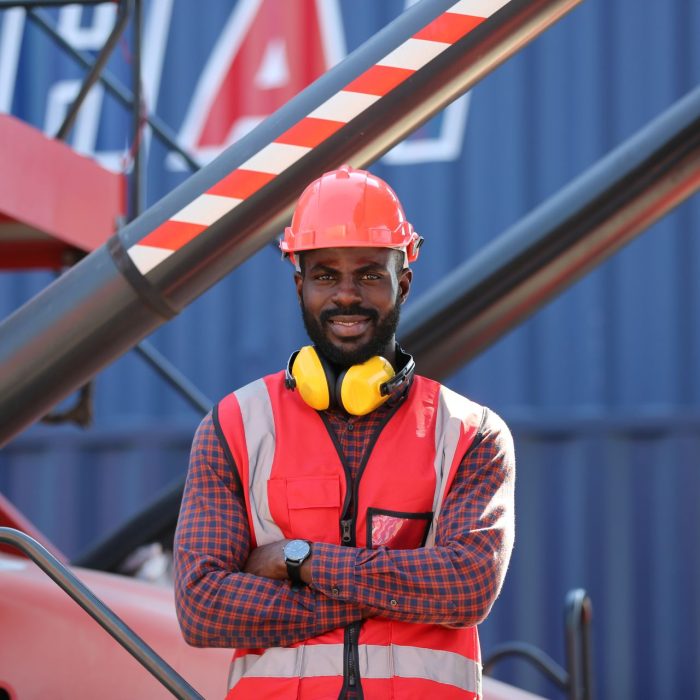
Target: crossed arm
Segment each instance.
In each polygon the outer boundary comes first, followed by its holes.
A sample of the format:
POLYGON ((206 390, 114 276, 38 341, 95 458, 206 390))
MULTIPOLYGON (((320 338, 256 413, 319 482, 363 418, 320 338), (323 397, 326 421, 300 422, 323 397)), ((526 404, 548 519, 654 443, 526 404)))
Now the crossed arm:
POLYGON ((297 591, 289 586, 280 541, 250 550, 251 544, 243 496, 216 435, 210 415, 204 419, 195 437, 175 541, 175 588, 177 612, 184 638, 191 645, 249 648, 279 646, 297 642, 375 614, 403 621, 455 625, 475 625, 487 615, 502 585, 513 543, 513 501, 514 459, 512 441, 507 428, 494 413, 461 463, 437 525, 435 547, 411 550, 365 549, 314 542, 312 557, 302 565, 302 578, 310 585, 297 591))

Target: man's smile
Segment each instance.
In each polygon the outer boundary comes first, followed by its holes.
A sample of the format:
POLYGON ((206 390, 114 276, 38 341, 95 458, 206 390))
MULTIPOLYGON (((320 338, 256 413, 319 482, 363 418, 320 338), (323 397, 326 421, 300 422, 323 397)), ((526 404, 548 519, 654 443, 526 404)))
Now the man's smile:
POLYGON ((333 335, 342 338, 350 338, 359 336, 365 333, 369 327, 371 320, 365 316, 336 316, 328 319, 327 323, 333 335))

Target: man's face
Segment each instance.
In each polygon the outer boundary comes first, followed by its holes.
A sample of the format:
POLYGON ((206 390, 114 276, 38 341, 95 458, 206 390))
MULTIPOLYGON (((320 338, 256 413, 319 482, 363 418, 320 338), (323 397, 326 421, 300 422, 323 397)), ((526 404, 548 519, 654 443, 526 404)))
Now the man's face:
POLYGON ((408 294, 413 273, 408 269, 401 270, 397 262, 402 254, 388 248, 331 248, 303 252, 303 273, 296 273, 295 280, 305 326, 310 339, 330 361, 342 367, 360 363, 378 354, 393 362, 394 356, 395 333, 399 318, 399 309, 408 294))

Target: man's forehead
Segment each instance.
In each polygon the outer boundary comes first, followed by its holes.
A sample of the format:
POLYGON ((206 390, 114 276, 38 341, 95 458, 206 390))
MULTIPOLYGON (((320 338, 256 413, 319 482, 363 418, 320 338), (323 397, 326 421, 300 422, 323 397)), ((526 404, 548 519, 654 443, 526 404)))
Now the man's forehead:
POLYGON ((310 250, 304 252, 305 264, 307 268, 314 266, 327 266, 332 267, 345 265, 360 266, 372 265, 389 266, 393 258, 394 250, 389 248, 367 247, 339 247, 310 250))

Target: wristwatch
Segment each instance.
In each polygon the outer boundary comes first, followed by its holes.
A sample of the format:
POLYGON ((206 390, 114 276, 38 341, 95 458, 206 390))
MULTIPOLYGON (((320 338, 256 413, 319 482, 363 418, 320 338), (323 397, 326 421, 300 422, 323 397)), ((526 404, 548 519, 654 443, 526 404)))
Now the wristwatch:
POLYGON ((288 576, 292 583, 292 588, 302 588, 305 584, 301 578, 301 566, 306 559, 311 555, 311 546, 308 541, 299 539, 293 539, 286 543, 283 549, 288 576))

